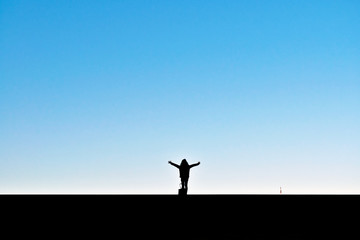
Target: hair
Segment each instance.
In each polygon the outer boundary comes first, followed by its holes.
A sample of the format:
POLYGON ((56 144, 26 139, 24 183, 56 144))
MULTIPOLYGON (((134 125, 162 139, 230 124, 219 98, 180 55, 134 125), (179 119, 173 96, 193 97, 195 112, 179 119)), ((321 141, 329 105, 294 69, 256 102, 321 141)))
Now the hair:
POLYGON ((184 159, 182 160, 180 165, 182 166, 187 165, 188 166, 189 165, 187 161, 185 160, 187 159, 184 159))

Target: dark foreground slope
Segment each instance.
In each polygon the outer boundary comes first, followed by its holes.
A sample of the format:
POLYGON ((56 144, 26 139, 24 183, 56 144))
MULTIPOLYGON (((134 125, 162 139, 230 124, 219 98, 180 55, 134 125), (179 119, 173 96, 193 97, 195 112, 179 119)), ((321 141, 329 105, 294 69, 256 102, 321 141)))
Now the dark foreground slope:
POLYGON ((191 195, 184 197, 173 195, 14 195, 1 195, 0 201, 4 214, 2 214, 3 226, 3 231, 10 231, 13 237, 19 234, 29 237, 58 237, 90 239, 98 238, 137 239, 141 238, 184 239, 259 239, 267 238, 288 239, 317 239, 327 237, 352 237, 357 235, 360 195, 191 195))

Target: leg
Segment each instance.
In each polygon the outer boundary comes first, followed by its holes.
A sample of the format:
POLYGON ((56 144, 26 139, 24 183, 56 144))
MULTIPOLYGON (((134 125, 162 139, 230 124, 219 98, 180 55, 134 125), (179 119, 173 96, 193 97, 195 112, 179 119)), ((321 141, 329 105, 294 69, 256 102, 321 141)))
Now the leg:
POLYGON ((188 186, 188 180, 187 178, 184 182, 185 187, 187 190, 188 186))
POLYGON ((182 189, 184 189, 185 182, 182 178, 181 181, 182 189))

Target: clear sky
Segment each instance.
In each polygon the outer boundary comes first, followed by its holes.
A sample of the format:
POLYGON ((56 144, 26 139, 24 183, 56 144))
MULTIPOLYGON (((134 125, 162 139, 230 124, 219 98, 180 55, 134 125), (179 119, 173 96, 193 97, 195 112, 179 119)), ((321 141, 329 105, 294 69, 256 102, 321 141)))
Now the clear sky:
POLYGON ((0 0, 0 193, 103 193, 176 194, 180 182, 177 169, 168 164, 169 160, 178 163, 185 157, 189 163, 201 162, 200 166, 191 169, 188 192, 195 194, 279 193, 280 185, 285 193, 360 193, 360 2, 356 0, 326 1, 149 1, 13 1, 0 0))

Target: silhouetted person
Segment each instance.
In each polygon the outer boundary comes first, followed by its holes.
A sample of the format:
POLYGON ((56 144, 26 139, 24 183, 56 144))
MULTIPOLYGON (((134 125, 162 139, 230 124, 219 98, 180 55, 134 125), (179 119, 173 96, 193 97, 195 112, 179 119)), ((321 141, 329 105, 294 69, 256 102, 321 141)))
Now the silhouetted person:
POLYGON ((181 181, 182 189, 187 189, 188 187, 188 181, 190 172, 190 168, 195 167, 193 166, 197 166, 201 163, 199 161, 198 163, 189 165, 185 158, 183 159, 180 165, 180 166, 170 161, 168 163, 178 168, 179 170, 181 181))

